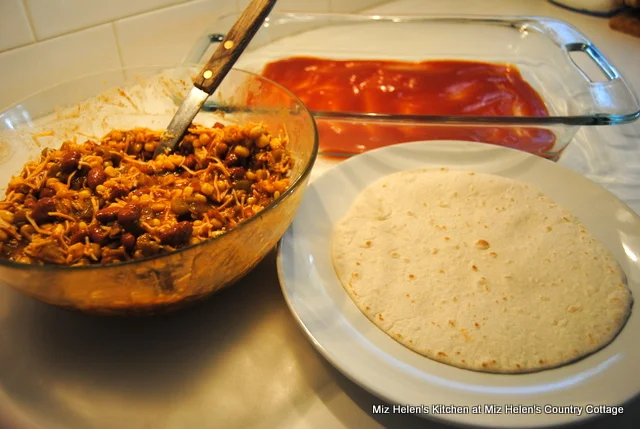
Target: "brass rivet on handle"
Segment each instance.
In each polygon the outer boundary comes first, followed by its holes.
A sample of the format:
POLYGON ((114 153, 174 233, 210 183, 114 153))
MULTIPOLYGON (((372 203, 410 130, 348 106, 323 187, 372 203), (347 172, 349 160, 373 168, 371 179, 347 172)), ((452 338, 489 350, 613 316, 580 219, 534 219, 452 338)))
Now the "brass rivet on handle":
POLYGON ((225 42, 223 46, 224 46, 224 48, 228 50, 232 48, 233 48, 234 44, 235 43, 231 40, 229 40, 225 42))
POLYGON ((207 70, 203 73, 203 77, 206 79, 208 79, 212 77, 213 73, 212 71, 208 70, 207 70))

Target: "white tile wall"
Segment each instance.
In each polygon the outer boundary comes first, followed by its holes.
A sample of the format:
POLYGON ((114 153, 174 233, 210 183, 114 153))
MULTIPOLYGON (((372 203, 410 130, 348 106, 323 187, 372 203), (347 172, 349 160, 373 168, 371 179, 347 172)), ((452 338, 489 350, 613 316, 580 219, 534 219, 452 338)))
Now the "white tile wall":
MULTIPOLYGON (((309 12, 325 13, 330 11, 330 0, 278 0, 274 8, 274 11, 286 11, 309 12)), ((251 0, 237 0, 239 10, 243 10, 250 1, 251 0)), ((350 0, 345 2, 350 4, 350 0)))
POLYGON ((120 20, 115 23, 116 36, 119 44, 123 65, 131 66, 175 64, 182 61, 187 54, 189 49, 204 32, 207 25, 215 20, 217 16, 237 11, 234 1, 206 0, 199 0, 120 20))
MULTIPOLYGON (((207 25, 223 14, 241 11, 250 0, 0 0, 0 110, 28 95, 56 84, 82 75, 120 66, 130 66, 175 64, 183 59, 207 25)), ((279 0, 275 10, 306 12, 355 12, 383 3, 388 0, 279 0)))
POLYGON ((0 0, 0 52, 4 50, 30 43, 34 41, 34 36, 21 0, 0 0))
POLYGON ((184 2, 188 0, 25 0, 33 24, 36 37, 40 40, 114 20, 120 18, 152 10, 169 5, 184 2))
MULTIPOLYGON (((386 2, 388 0, 278 0, 273 10, 278 11, 313 12, 319 13, 324 12, 347 13, 360 11, 386 2)), ((242 10, 251 0, 237 0, 239 10, 242 10)))
POLYGON ((11 50, 0 54, 0 109, 24 97, 62 82, 87 74, 116 67, 120 64, 117 45, 111 24, 105 24, 84 31, 70 34, 39 43, 11 50))

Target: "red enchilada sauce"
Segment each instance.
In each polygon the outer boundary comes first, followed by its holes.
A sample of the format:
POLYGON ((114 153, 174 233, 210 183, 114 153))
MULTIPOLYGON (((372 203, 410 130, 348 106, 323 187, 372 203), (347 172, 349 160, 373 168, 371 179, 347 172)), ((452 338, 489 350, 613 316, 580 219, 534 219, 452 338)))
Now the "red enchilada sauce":
MULTIPOLYGON (((341 61, 307 57, 291 57, 266 64, 262 74, 288 88, 302 100, 310 110, 370 113, 428 115, 492 116, 548 116, 548 111, 542 98, 523 78, 516 66, 466 61, 442 60, 414 62, 371 60, 341 61)), ((515 148, 543 156, 554 147, 555 134, 543 129, 527 128, 485 127, 388 125, 345 122, 316 118, 322 152, 326 154, 352 154, 391 144, 410 141, 444 139, 486 142, 515 148)))

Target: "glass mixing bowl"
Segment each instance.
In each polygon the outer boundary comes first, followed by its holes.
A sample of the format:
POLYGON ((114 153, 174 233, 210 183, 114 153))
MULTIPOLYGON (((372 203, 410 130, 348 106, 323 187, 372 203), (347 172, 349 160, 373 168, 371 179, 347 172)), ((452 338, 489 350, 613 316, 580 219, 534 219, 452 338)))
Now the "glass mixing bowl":
MULTIPOLYGON (((318 151, 317 130, 311 114, 295 95, 273 82, 249 72, 233 69, 210 99, 219 106, 219 110, 201 112, 193 122, 211 126, 216 122, 231 123, 263 122, 272 133, 285 132, 289 137, 289 149, 293 152, 296 162, 291 174, 291 187, 259 213, 219 236, 176 251, 144 259, 104 265, 87 266, 29 265, 0 259, 0 282, 41 301, 61 307, 103 314, 148 314, 172 310, 198 300, 234 283, 255 266, 274 246, 292 222, 302 198, 318 151)), ((25 162, 37 158, 44 147, 59 147, 63 141, 75 138, 79 141, 92 137, 102 137, 109 129, 124 129, 142 126, 163 130, 177 109, 175 94, 186 91, 197 68, 189 64, 175 69, 152 67, 115 70, 85 77, 61 84, 27 98, 0 113, 0 191, 3 196, 11 176, 20 172, 25 162)))

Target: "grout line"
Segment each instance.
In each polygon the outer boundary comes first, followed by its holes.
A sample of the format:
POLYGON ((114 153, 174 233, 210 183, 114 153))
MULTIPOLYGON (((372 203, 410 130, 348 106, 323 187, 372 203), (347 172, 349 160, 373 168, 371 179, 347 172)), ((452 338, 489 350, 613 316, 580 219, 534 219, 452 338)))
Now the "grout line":
POLYGON ((0 54, 8 53, 8 52, 12 51, 16 51, 22 48, 25 48, 36 44, 36 42, 26 42, 28 43, 24 43, 14 46, 12 46, 9 48, 4 49, 0 50, 0 54))
POLYGON ((115 21, 111 23, 112 31, 115 39, 118 55, 120 62, 121 67, 125 67, 125 64, 122 51, 120 40, 116 26, 115 21))
POLYGON ((26 0, 21 0, 21 2, 25 15, 26 15, 29 26, 34 43, 38 41, 36 34, 32 15, 27 3, 26 0))
POLYGON ((161 7, 158 7, 146 10, 130 15, 121 16, 117 17, 112 20, 102 21, 93 24, 85 25, 58 33, 44 38, 38 38, 33 23, 32 15, 27 5, 26 0, 21 0, 29 21, 30 27, 36 42, 40 42, 53 39, 70 34, 98 27, 102 25, 113 23, 117 21, 131 18, 165 9, 187 4, 197 0, 173 0, 168 4, 161 7))
POLYGON ((97 24, 84 26, 72 29, 46 37, 40 39, 36 38, 35 42, 38 43, 46 42, 52 40, 62 37, 89 30, 97 28, 111 23, 111 21, 107 21, 105 22, 101 22, 97 24))
MULTIPOLYGON (((67 36, 82 32, 91 30, 111 24, 113 22, 106 22, 92 26, 85 27, 69 31, 49 37, 31 42, 14 47, 8 50, 22 48, 27 46, 41 44, 61 38, 67 36)), ((6 50, 1 52, 6 52, 6 50)))

